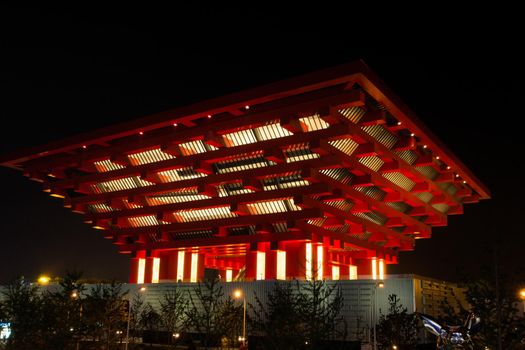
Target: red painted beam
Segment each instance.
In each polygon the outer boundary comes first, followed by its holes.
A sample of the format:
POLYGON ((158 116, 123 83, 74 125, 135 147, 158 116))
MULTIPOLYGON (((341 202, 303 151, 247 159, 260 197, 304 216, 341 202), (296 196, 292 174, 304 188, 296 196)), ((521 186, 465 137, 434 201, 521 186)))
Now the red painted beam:
POLYGON ((113 212, 97 213, 87 214, 85 217, 86 220, 102 220, 107 219, 129 217, 149 215, 153 215, 162 212, 166 213, 183 210, 196 209, 202 209, 231 204, 240 204, 268 200, 274 199, 291 198, 299 191, 304 194, 320 194, 329 192, 327 184, 319 183, 315 183, 310 185, 305 186, 251 193, 231 196, 220 197, 184 202, 130 209, 125 209, 113 212))
POLYGON ((143 187, 105 193, 88 195, 80 197, 74 197, 69 200, 71 205, 105 202, 113 198, 119 198, 131 196, 165 193, 178 189, 197 186, 201 184, 205 184, 209 185, 232 181, 240 181, 245 178, 263 178, 310 168, 317 167, 322 168, 335 166, 341 162, 339 156, 328 156, 323 158, 312 159, 285 164, 281 164, 253 169, 243 170, 235 172, 211 175, 199 178, 166 183, 143 187))
POLYGON ((140 250, 144 250, 159 249, 163 250, 174 249, 189 247, 200 247, 198 248, 218 246, 219 248, 230 245, 242 244, 246 245, 251 243, 268 242, 277 242, 289 240, 295 241, 300 240, 310 240, 312 235, 310 232, 296 231, 298 232, 266 233, 260 233, 253 235, 231 236, 184 240, 176 241, 162 242, 139 244, 133 244, 123 245, 118 247, 119 251, 124 252, 130 252, 140 250))
POLYGON ((332 154, 340 156, 343 160, 343 165, 347 166, 351 169, 357 170, 370 176, 374 184, 380 187, 389 188, 397 192, 401 195, 402 200, 417 207, 424 207, 427 212, 440 218, 444 222, 446 222, 446 215, 438 211, 428 204, 418 198, 418 197, 393 183, 388 180, 357 161, 353 156, 349 156, 343 152, 326 142, 322 144, 326 151, 332 154))
POLYGON ((305 219, 322 217, 322 210, 315 209, 305 209, 300 211, 296 211, 280 213, 241 216, 232 218, 227 218, 210 220, 179 223, 141 227, 117 229, 112 229, 104 231, 104 235, 111 235, 115 236, 124 235, 135 235, 145 233, 170 232, 180 232, 214 228, 215 227, 234 227, 252 225, 285 221, 292 221, 305 219))
POLYGON ((192 166, 196 164, 208 164, 224 160, 236 155, 259 151, 271 152, 276 150, 284 148, 289 145, 308 142, 321 139, 343 137, 349 134, 349 130, 342 126, 335 126, 330 128, 311 132, 288 136, 280 138, 239 146, 232 147, 186 156, 181 156, 176 158, 158 162, 124 168, 112 171, 90 174, 69 179, 56 181, 50 185, 54 188, 68 188, 75 187, 85 184, 89 184, 140 175, 146 171, 152 173, 192 166))
POLYGON ((225 120, 219 118, 207 120, 200 126, 174 132, 173 129, 159 135, 146 135, 133 137, 125 140, 120 144, 105 148, 78 150, 82 153, 75 155, 61 155, 53 159, 41 158, 26 163, 25 168, 32 171, 40 169, 47 171, 56 167, 76 167, 80 161, 92 161, 106 159, 113 154, 133 153, 139 151, 155 148, 173 143, 182 142, 198 139, 203 139, 207 131, 212 130, 219 134, 219 130, 223 133, 261 125, 270 120, 274 120, 281 115, 304 112, 314 112, 318 109, 327 105, 337 106, 351 102, 364 104, 364 96, 362 92, 355 90, 336 93, 326 96, 326 93, 318 93, 311 97, 304 97, 298 102, 261 112, 255 112, 247 114, 243 117, 225 120))

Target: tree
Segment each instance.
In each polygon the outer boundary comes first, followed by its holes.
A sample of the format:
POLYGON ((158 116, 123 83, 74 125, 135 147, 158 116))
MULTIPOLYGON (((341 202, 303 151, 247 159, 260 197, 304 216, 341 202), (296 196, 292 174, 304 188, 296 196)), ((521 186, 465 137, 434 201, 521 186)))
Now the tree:
POLYGON ((131 300, 127 299, 126 303, 131 303, 131 305, 127 304, 129 315, 127 315, 129 318, 130 335, 129 340, 130 343, 133 343, 135 339, 135 335, 141 331, 140 318, 142 313, 145 306, 144 298, 142 293, 136 292, 132 297, 128 296, 131 300))
POLYGON ((189 323, 195 330, 203 335, 203 345, 207 348, 212 345, 218 344, 222 336, 227 335, 232 329, 232 319, 242 317, 242 307, 235 306, 229 295, 224 301, 224 292, 219 280, 216 278, 199 282, 193 291, 193 294, 189 293, 189 308, 186 314, 189 323))
POLYGON ((146 303, 142 309, 139 320, 139 323, 143 331, 143 338, 144 336, 144 331, 148 332, 149 337, 148 337, 151 348, 155 332, 158 331, 159 326, 161 322, 161 317, 158 312, 154 309, 150 303, 146 303))
POLYGON ((2 292, 4 296, 4 312, 7 319, 11 324, 11 335, 8 341, 8 345, 9 349, 18 350, 41 349, 45 346, 41 331, 42 321, 42 299, 38 291, 38 287, 26 282, 22 276, 14 280, 6 286, 6 289, 2 292))
POLYGON ((388 298, 389 304, 388 315, 381 314, 377 328, 377 340, 382 349, 391 349, 394 344, 401 349, 415 349, 417 344, 418 320, 415 314, 410 314, 407 312, 407 308, 403 308, 395 294, 391 294, 388 298))
MULTIPOLYGON (((188 300, 185 294, 180 289, 176 288, 165 293, 160 301, 160 318, 163 326, 170 334, 179 333, 184 329, 187 321, 186 316, 186 312, 188 304, 188 300)), ((170 343, 174 338, 170 337, 170 343)))
POLYGON ((125 292, 122 291, 122 284, 114 281, 109 284, 98 284, 85 299, 85 318, 88 324, 87 325, 89 332, 94 340, 101 340, 105 341, 107 350, 111 348, 111 344, 114 344, 120 337, 116 332, 125 330, 127 319, 127 303, 124 298, 125 292))
POLYGON ((304 343, 304 337, 305 327, 301 313, 300 300, 297 295, 296 291, 291 282, 277 282, 272 290, 268 292, 266 306, 262 303, 257 295, 255 295, 255 305, 249 305, 250 311, 249 320, 252 328, 255 332, 265 336, 265 347, 268 349, 279 349, 288 350, 300 348, 304 343))
POLYGON ((301 285, 296 281, 296 284, 300 298, 300 314, 304 317, 305 331, 307 339, 314 349, 322 349, 324 340, 340 339, 344 340, 347 336, 347 325, 345 320, 341 313, 343 306, 343 297, 340 287, 336 284, 331 286, 327 284, 325 280, 313 279, 301 285))
POLYGON ((330 348, 325 340, 346 338, 347 325, 341 314, 343 303, 342 293, 337 285, 329 286, 324 280, 311 280, 304 283, 297 282, 299 281, 276 283, 272 290, 268 293, 266 307, 255 295, 256 305, 250 305, 250 322, 254 331, 266 335, 266 347, 272 349, 295 349, 304 347, 305 345, 317 349, 330 348))
POLYGON ((73 345, 79 340, 83 333, 84 328, 82 324, 81 310, 82 306, 82 294, 85 288, 80 279, 83 273, 74 271, 70 272, 68 271, 65 276, 59 283, 60 288, 55 291, 46 291, 41 294, 42 302, 42 320, 41 325, 42 335, 48 348, 73 348, 73 345))
POLYGON ((445 320, 449 324, 462 325, 470 311, 482 319, 479 331, 474 333, 471 337, 475 347, 498 349, 498 326, 500 326, 502 349, 519 349, 525 338, 525 319, 518 308, 524 304, 518 299, 519 282, 502 274, 497 275, 498 283, 494 283, 495 273, 491 268, 483 267, 481 277, 474 279, 465 279, 464 283, 466 300, 468 304, 468 310, 462 306, 459 310, 455 310, 448 304, 444 304, 443 310, 446 314, 445 320), (498 323, 498 313, 502 319, 498 323))

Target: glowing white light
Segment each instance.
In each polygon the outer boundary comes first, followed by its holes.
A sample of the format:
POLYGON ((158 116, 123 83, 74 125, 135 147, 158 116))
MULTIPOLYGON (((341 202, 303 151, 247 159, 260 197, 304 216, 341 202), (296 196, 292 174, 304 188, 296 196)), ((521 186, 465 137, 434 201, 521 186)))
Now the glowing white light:
POLYGON ((339 280, 340 278, 340 267, 338 266, 332 266, 332 279, 335 280, 339 280))
POLYGON ((233 271, 231 269, 227 269, 226 272, 226 282, 231 282, 233 279, 233 271))
POLYGON ((349 279, 352 280, 356 280, 358 279, 357 270, 357 266, 351 265, 349 267, 349 279))
POLYGON ((160 258, 156 258, 158 257, 154 258, 153 257, 152 274, 152 283, 159 283, 160 267, 160 258))
POLYGON ((183 281, 184 279, 184 265, 185 253, 184 251, 180 251, 178 252, 177 263, 177 281, 183 281))
POLYGON ((376 258, 372 258, 371 262, 372 274, 372 279, 375 280, 377 279, 377 260, 376 258))
POLYGON ((190 282, 197 282, 198 263, 198 253, 192 253, 191 260, 191 269, 190 282))
POLYGON ((265 278, 265 252, 259 252, 258 250, 257 255, 256 275, 256 280, 264 280, 265 278))
POLYGON ((139 258, 138 262, 137 281, 138 284, 142 284, 144 283, 145 275, 145 270, 146 260, 142 258, 139 258))
POLYGON ((276 279, 281 280, 286 280, 286 252, 284 251, 277 251, 277 264, 276 279))
POLYGON ((306 278, 307 280, 311 280, 313 278, 312 269, 312 244, 310 243, 306 243, 306 256, 305 260, 306 274, 306 278))
POLYGON ((318 280, 322 280, 323 278, 323 259, 324 261, 323 252, 323 246, 318 246, 317 249, 317 278, 318 280))
POLYGON ((383 259, 379 259, 379 278, 380 280, 384 280, 385 266, 384 261, 383 259))

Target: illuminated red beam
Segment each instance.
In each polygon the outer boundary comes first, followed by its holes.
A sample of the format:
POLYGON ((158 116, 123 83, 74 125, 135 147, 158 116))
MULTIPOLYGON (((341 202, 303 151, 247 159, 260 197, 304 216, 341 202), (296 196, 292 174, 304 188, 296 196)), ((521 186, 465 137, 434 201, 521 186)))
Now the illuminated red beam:
POLYGON ((416 207, 424 207, 426 212, 432 215, 439 217, 442 222, 446 224, 447 220, 446 215, 438 211, 430 205, 426 203, 413 194, 398 186, 382 176, 357 161, 354 156, 349 156, 326 142, 321 145, 328 153, 340 156, 343 160, 343 164, 351 168, 367 174, 371 176, 372 181, 380 187, 390 188, 401 194, 402 199, 409 203, 417 203, 416 207))
POLYGON ((303 196, 303 204, 306 206, 321 209, 323 212, 343 218, 346 221, 359 225, 363 227, 365 231, 376 232, 381 232, 388 236, 408 242, 413 242, 413 239, 390 229, 388 227, 382 226, 367 220, 365 220, 350 213, 339 209, 306 196, 303 196))
POLYGON ((239 244, 246 244, 262 242, 274 242, 290 240, 310 240, 312 235, 310 232, 297 231, 295 232, 268 233, 259 233, 252 235, 218 237, 184 240, 178 241, 160 242, 140 244, 131 244, 119 246, 119 251, 126 252, 148 249, 173 249, 189 247, 200 247, 219 246, 239 244))
POLYGON ((160 184, 124 190, 71 198, 69 201, 71 205, 105 202, 113 198, 121 198, 130 196, 145 195, 164 193, 179 189, 203 185, 209 185, 232 181, 240 181, 246 178, 250 178, 254 179, 268 177, 286 173, 308 169, 313 167, 318 168, 331 167, 335 166, 341 162, 339 156, 324 156, 324 157, 283 164, 279 164, 270 166, 227 173, 210 175, 205 177, 160 184))
POLYGON ((279 119, 280 115, 296 114, 302 112, 314 112, 321 107, 329 105, 356 104, 364 104, 364 97, 361 91, 351 90, 317 99, 305 98, 299 103, 286 106, 268 111, 250 113, 240 118, 225 120, 218 118, 203 122, 203 125, 180 131, 171 131, 161 136, 153 136, 149 137, 136 135, 137 139, 129 140, 121 145, 104 148, 83 150, 80 154, 72 155, 63 155, 55 159, 37 159, 26 164, 26 169, 31 172, 48 171, 56 167, 76 167, 80 162, 107 159, 116 154, 122 154, 169 145, 175 142, 181 143, 197 139, 202 139, 208 130, 227 132, 261 125, 270 120, 279 119))
POLYGON ((376 200, 354 189, 350 186, 344 184, 330 177, 320 173, 314 175, 318 180, 335 188, 342 190, 344 194, 348 196, 348 198, 354 198, 366 203, 372 207, 374 207, 389 217, 400 217, 407 226, 412 226, 417 227, 419 232, 426 233, 431 233, 431 228, 427 225, 418 220, 417 220, 410 216, 396 210, 382 202, 376 200))
POLYGON ((250 215, 210 220, 179 223, 131 228, 116 229, 112 229, 104 231, 105 235, 112 235, 116 236, 123 235, 135 235, 145 233, 170 232, 180 232, 204 229, 209 229, 215 227, 234 227, 261 224, 278 222, 282 222, 300 220, 304 219, 322 217, 322 210, 315 209, 304 209, 300 211, 255 215, 250 215))
POLYGON ((328 193, 328 185, 321 183, 315 183, 307 186, 295 187, 291 188, 257 192, 232 196, 216 197, 201 200, 153 206, 131 209, 127 209, 111 212, 87 214, 85 217, 86 220, 98 220, 148 215, 164 212, 170 212, 183 210, 211 208, 224 205, 231 205, 261 201, 274 199, 291 198, 299 191, 304 194, 313 194, 328 193))
POLYGON ((386 157, 390 159, 394 159, 398 164, 402 171, 410 174, 413 178, 426 183, 432 188, 434 193, 440 194, 446 196, 451 204, 457 204, 459 203, 458 199, 453 197, 445 191, 444 191, 431 180, 427 178, 420 173, 411 165, 401 158, 395 153, 380 143, 371 136, 361 129, 358 125, 354 124, 341 114, 335 109, 331 109, 331 115, 335 115, 339 120, 344 121, 351 130, 352 134, 369 142, 374 144, 379 156, 382 157, 386 157))
POLYGON ((77 187, 83 184, 90 184, 134 176, 139 176, 145 173, 154 173, 166 170, 192 166, 197 162, 205 162, 212 163, 224 160, 228 157, 256 151, 266 151, 285 148, 290 145, 328 138, 330 139, 349 135, 349 130, 343 126, 334 126, 327 129, 297 134, 280 138, 243 145, 215 150, 197 154, 179 157, 163 161, 135 166, 131 166, 117 170, 78 176, 72 179, 61 180, 50 183, 50 185, 53 189, 77 187))

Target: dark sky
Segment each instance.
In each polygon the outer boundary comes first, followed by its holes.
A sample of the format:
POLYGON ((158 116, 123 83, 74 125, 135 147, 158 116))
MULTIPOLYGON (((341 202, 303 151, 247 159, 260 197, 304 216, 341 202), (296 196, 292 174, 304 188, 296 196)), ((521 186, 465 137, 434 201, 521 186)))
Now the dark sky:
MULTIPOLYGON (((519 27, 509 8, 504 14, 488 9, 477 17, 441 17, 436 20, 401 18, 358 21, 358 14, 331 7, 304 8, 301 13, 261 7, 248 9, 203 6, 197 5, 175 8, 60 8, 10 7, 0 10, 0 105, 1 121, 0 154, 171 108, 362 58, 419 116, 434 132, 492 191, 493 199, 478 204, 466 205, 464 215, 449 217, 449 227, 434 229, 432 239, 418 241, 415 251, 400 254, 400 265, 390 268, 389 272, 412 273, 453 280, 458 278, 460 269, 475 275, 482 264, 493 264, 491 251, 498 242, 503 269, 510 274, 517 274, 522 268, 525 234, 522 223, 523 209, 524 132, 522 128, 524 91, 524 55, 519 53, 519 27), (505 21, 497 26, 489 24, 496 17, 505 21)), ((0 213, 0 283, 20 274, 32 278, 41 272, 61 274, 67 269, 80 269, 89 277, 127 279, 127 257, 118 255, 115 248, 96 231, 83 224, 81 217, 62 208, 61 201, 42 192, 40 184, 29 181, 18 172, 1 168, 2 205, 0 213)))

